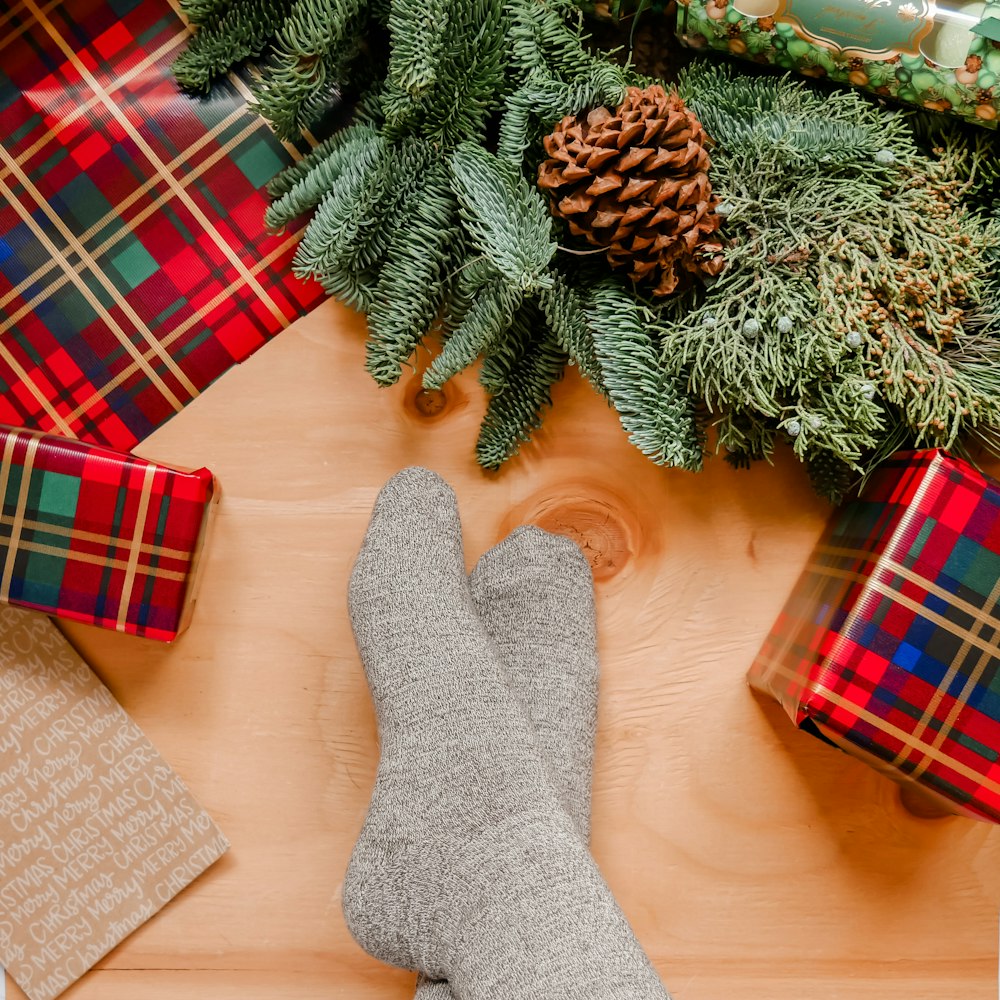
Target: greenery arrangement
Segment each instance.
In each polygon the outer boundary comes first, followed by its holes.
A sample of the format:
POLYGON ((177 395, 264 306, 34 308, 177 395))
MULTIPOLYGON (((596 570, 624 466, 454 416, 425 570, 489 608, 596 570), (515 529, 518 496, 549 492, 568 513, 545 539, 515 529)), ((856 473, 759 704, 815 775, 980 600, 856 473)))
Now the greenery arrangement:
POLYGON ((588 43, 583 14, 570 0, 385 0, 367 5, 355 0, 184 0, 199 31, 175 66, 179 82, 195 91, 245 57, 261 59, 254 86, 260 112, 287 138, 316 125, 341 87, 356 89, 354 120, 275 179, 267 222, 277 228, 312 210, 294 268, 368 316, 367 368, 380 384, 393 384, 429 333, 444 343, 423 377, 431 389, 477 361, 489 403, 476 448, 480 464, 494 469, 511 457, 540 421, 553 384, 572 363, 610 400, 634 444, 655 462, 698 470, 712 440, 737 466, 769 457, 780 439, 791 442, 820 492, 834 500, 898 446, 941 446, 960 451, 981 443, 1000 455, 1000 226, 991 213, 999 166, 990 137, 881 107, 852 92, 821 91, 784 77, 740 75, 717 63, 694 63, 667 94, 619 58, 588 43))

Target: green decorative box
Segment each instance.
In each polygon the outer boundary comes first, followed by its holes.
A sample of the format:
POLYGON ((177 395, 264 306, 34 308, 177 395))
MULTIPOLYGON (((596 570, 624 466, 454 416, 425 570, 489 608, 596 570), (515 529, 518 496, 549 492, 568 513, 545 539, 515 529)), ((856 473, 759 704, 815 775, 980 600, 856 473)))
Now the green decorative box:
POLYGON ((940 6, 932 0, 679 0, 677 31, 682 42, 690 47, 715 49, 758 62, 858 87, 885 97, 955 115, 984 126, 995 128, 1000 107, 1000 2, 977 1, 940 6))

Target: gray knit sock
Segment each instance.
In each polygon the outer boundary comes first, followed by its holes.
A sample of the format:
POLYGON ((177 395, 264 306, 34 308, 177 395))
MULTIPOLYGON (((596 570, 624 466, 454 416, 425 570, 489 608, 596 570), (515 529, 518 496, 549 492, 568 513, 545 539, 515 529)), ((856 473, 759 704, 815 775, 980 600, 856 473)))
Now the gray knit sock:
MULTIPOLYGON (((551 785, 585 842, 589 839, 591 787, 597 710, 598 670, 593 582, 589 565, 572 541, 531 526, 520 527, 481 557, 469 579, 477 612, 500 653, 511 688, 524 701, 535 743, 547 769, 551 785)), ((455 1000, 449 983, 419 978, 415 1000, 455 1000)))
POLYGON ((437 476, 423 469, 407 469, 393 478, 380 493, 350 584, 350 616, 378 717, 381 757, 369 812, 345 876, 343 898, 346 922, 360 945, 378 959, 448 981, 455 994, 469 1000, 629 1000, 663 1000, 666 993, 552 787, 519 698, 511 692, 499 653, 477 614, 465 572, 454 493, 437 476))

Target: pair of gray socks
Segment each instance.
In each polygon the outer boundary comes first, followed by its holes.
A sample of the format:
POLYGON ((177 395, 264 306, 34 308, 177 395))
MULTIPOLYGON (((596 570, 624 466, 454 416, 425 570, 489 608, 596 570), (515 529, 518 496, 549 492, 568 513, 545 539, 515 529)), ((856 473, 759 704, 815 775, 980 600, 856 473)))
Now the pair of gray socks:
POLYGON ((352 574, 349 595, 351 622, 377 713, 381 756, 369 811, 346 873, 342 899, 348 927, 362 948, 382 961, 421 972, 417 1000, 577 1000, 663 1000, 668 996, 587 850, 597 691, 597 665, 592 581, 588 564, 571 541, 531 528, 520 528, 484 556, 467 578, 455 494, 437 475, 414 467, 396 475, 381 491, 352 574))

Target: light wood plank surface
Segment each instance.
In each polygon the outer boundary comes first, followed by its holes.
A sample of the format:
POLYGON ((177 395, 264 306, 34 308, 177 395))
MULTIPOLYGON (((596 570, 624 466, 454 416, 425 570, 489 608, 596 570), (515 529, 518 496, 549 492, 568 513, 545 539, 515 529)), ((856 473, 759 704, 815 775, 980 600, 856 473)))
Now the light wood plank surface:
POLYGON ((603 667, 592 845, 599 864, 676 1000, 721 1000, 746 995, 775 1000, 985 1000, 996 997, 1000 838, 992 826, 960 818, 918 819, 902 807, 896 787, 861 764, 796 731, 780 710, 751 696, 743 676, 828 516, 796 462, 783 453, 775 465, 738 473, 716 458, 700 476, 656 468, 629 445, 613 413, 574 375, 556 387, 556 405, 537 439, 502 474, 486 475, 475 466, 472 449, 484 401, 470 376, 449 387, 440 413, 420 413, 414 375, 392 390, 379 390, 363 371, 363 320, 328 302, 220 381, 137 450, 167 463, 211 467, 224 487, 192 628, 171 647, 69 624, 64 630, 232 840, 232 852, 65 994, 71 1000, 245 1000, 395 1000, 412 996, 413 975, 378 965, 352 943, 340 914, 341 877, 367 805, 378 757, 373 714, 345 611, 348 574, 379 486, 405 464, 427 464, 453 483, 461 503, 469 565, 516 524, 533 521, 578 539, 595 567, 603 667))

